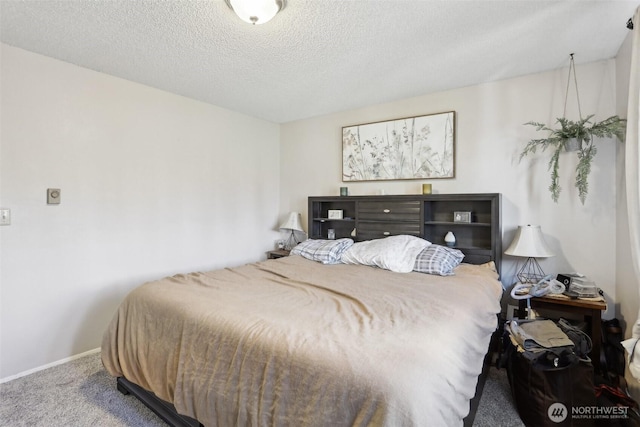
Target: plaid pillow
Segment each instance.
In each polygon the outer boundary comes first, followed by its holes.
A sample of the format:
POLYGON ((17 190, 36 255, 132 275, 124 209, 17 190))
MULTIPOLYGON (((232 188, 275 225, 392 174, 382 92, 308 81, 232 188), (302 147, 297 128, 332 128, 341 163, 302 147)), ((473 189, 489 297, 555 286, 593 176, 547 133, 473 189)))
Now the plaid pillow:
POLYGON ((342 238, 335 240, 330 240, 310 239, 300 243, 292 249, 290 255, 299 255, 305 258, 325 264, 335 264, 340 262, 343 252, 353 245, 353 240, 349 238, 342 238))
POLYGON ((443 276, 453 275, 453 269, 458 266, 464 257, 464 254, 459 250, 434 244, 431 244, 418 254, 414 267, 414 271, 431 274, 435 274, 443 276))

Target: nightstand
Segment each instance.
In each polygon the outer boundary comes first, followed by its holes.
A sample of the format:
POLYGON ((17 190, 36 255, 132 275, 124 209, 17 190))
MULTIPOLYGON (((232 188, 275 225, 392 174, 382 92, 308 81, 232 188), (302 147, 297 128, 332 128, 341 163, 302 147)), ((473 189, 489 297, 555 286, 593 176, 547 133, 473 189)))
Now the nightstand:
MULTIPOLYGON (((590 356, 593 365, 597 372, 600 367, 601 335, 601 312, 607 308, 607 302, 590 299, 573 299, 562 296, 555 297, 551 296, 544 296, 542 297, 535 297, 530 299, 532 308, 536 308, 558 312, 575 313, 582 316, 589 326, 589 331, 592 342, 592 349, 590 356)), ((519 309, 521 318, 525 314, 526 300, 519 300, 519 309)))
POLYGON ((278 250, 274 250, 270 251, 267 252, 267 259, 275 259, 284 257, 289 256, 290 252, 289 250, 279 249, 278 250))

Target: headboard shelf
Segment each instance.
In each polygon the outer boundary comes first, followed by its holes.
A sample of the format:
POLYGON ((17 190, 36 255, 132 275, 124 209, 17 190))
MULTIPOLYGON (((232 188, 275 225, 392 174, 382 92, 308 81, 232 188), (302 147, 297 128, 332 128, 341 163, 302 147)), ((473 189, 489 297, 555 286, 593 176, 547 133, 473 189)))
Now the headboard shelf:
POLYGON ((473 222, 469 223, 465 223, 446 221, 425 221, 425 225, 446 225, 450 226, 477 227, 490 227, 493 225, 490 223, 475 223, 473 222))
POLYGON ((455 234, 456 240, 455 248, 460 249, 465 255, 464 262, 478 264, 494 260, 499 272, 501 266, 502 252, 501 207, 501 193, 468 193, 463 194, 399 195, 369 196, 344 196, 308 197, 309 237, 315 239, 328 238, 328 229, 333 229, 336 238, 350 237, 357 241, 381 238, 392 235, 406 234, 419 236, 436 244, 445 245, 444 236, 449 231, 455 234), (462 222, 454 220, 455 212, 468 213, 470 222, 462 222), (329 218, 329 210, 340 210, 343 219, 329 218))

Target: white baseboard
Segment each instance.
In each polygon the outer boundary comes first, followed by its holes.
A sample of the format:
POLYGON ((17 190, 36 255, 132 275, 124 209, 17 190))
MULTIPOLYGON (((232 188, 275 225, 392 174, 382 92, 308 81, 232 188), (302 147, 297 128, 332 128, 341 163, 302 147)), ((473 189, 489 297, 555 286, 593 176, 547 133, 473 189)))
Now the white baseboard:
POLYGON ((19 373, 5 378, 0 379, 0 384, 22 377, 44 370, 48 368, 63 364, 77 359, 88 355, 93 354, 100 352, 101 348, 100 347, 78 354, 38 367, 25 371, 19 373))

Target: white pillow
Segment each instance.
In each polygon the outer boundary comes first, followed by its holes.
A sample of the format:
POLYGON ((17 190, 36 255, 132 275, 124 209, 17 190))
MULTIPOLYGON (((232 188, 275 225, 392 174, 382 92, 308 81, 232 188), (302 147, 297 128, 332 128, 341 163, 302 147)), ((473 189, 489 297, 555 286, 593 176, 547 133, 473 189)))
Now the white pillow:
POLYGON ((375 266, 392 271, 404 273, 411 272, 413 269, 417 255, 427 246, 432 243, 418 237, 406 235, 398 235, 374 240, 355 243, 346 251, 342 255, 341 261, 346 264, 359 264, 375 266))

